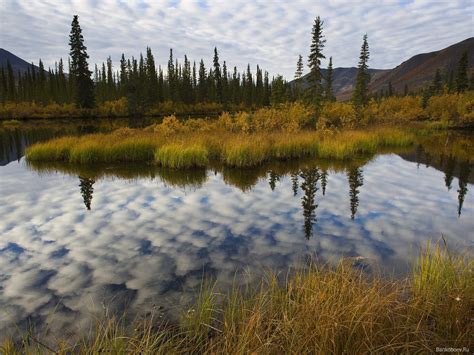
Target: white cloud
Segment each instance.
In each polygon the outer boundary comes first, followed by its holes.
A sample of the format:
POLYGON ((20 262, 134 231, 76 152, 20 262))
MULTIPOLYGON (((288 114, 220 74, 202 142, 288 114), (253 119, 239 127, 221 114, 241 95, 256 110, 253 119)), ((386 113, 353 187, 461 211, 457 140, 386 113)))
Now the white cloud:
POLYGON ((78 14, 91 58, 90 63, 102 63, 110 54, 117 68, 122 51, 127 56, 138 56, 147 46, 151 47, 159 64, 166 66, 170 46, 180 59, 186 54, 197 62, 202 58, 210 65, 214 46, 219 48, 221 60, 226 60, 230 67, 237 66, 242 72, 249 62, 254 69, 257 64, 269 71, 271 75, 281 73, 288 79, 292 79, 299 52, 307 58, 313 20, 318 14, 325 22, 324 31, 327 41, 325 51, 326 57, 333 56, 335 66, 355 66, 363 34, 368 33, 371 52, 370 66, 376 68, 391 68, 416 54, 440 49, 473 36, 473 2, 468 0, 436 1, 413 0, 389 1, 335 1, 317 2, 310 0, 288 1, 200 0, 155 1, 83 0, 61 1, 1 0, 0 19, 3 28, 0 34, 0 46, 29 61, 37 61, 41 57, 47 66, 52 66, 61 57, 66 58, 68 54, 68 37, 72 15, 78 14))

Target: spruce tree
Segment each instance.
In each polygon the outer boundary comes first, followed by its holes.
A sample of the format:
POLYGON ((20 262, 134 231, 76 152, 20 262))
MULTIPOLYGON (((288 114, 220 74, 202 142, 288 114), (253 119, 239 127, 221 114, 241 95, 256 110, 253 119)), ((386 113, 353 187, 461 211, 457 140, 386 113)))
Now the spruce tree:
POLYGON ((228 93, 229 89, 228 76, 226 61, 223 62, 222 79, 222 93, 223 97, 222 99, 223 103, 227 103, 229 94, 228 93))
POLYGON ((198 101, 201 102, 206 102, 207 100, 207 82, 206 71, 204 63, 205 62, 201 59, 199 67, 198 80, 198 91, 197 89, 198 97, 198 101))
POLYGON ((94 84, 91 78, 91 72, 89 69, 87 60, 89 57, 86 51, 86 46, 85 46, 81 28, 78 20, 78 16, 74 15, 71 27, 70 37, 69 38, 71 64, 70 77, 73 81, 73 85, 76 105, 82 108, 91 108, 95 106, 94 89, 94 84))
POLYGON ((332 57, 330 57, 328 66, 327 70, 326 81, 325 96, 327 101, 332 102, 336 101, 333 91, 333 70, 332 57))
POLYGON ((438 69, 437 69, 434 76, 431 88, 431 93, 434 95, 438 95, 442 93, 443 89, 441 74, 440 70, 438 69))
POLYGON ((394 92, 391 80, 388 83, 388 87, 387 96, 390 97, 394 95, 394 92))
POLYGON ((16 97, 16 90, 15 79, 12 66, 9 60, 7 58, 7 101, 15 101, 16 97))
POLYGON ((367 38, 367 34, 365 34, 363 38, 363 43, 361 47, 360 55, 359 59, 358 70, 356 80, 355 87, 352 99, 354 105, 357 109, 368 104, 368 88, 370 80, 370 76, 368 72, 369 48, 367 38))
POLYGON ((461 93, 467 90, 469 86, 468 76, 467 72, 468 62, 468 55, 466 50, 462 55, 459 61, 457 70, 456 83, 456 89, 458 93, 461 93))
POLYGON ((301 54, 298 57, 295 74, 294 79, 295 83, 294 85, 295 91, 294 89, 295 93, 294 95, 296 100, 299 100, 301 97, 301 92, 303 69, 303 58, 301 54))
POLYGON ((256 80, 255 95, 255 102, 257 106, 257 107, 261 107, 263 104, 264 97, 263 96, 264 92, 263 83, 263 75, 262 71, 258 65, 257 66, 256 80))
POLYGON ((273 105, 278 105, 283 103, 288 100, 287 99, 287 95, 286 84, 282 76, 281 75, 277 75, 277 77, 273 79, 272 84, 271 103, 273 105))
POLYGON ((222 103, 223 101, 223 89, 221 72, 218 54, 217 49, 215 46, 214 53, 213 64, 214 68, 213 72, 214 76, 216 92, 216 99, 218 103, 222 103))
POLYGON ((169 95, 170 100, 175 101, 176 99, 176 91, 175 74, 175 70, 173 56, 173 51, 171 48, 168 62, 167 73, 167 79, 168 83, 169 95))
POLYGON ((148 105, 155 105, 158 101, 158 77, 155 65, 154 57, 150 47, 147 47, 146 52, 145 68, 146 72, 146 88, 147 92, 146 96, 148 105))
POLYGON ((314 105, 318 111, 321 109, 323 94, 321 66, 321 59, 325 58, 323 51, 326 41, 322 33, 323 23, 319 16, 315 19, 312 31, 312 41, 310 49, 309 62, 309 67, 310 71, 308 76, 310 87, 310 100, 314 105))

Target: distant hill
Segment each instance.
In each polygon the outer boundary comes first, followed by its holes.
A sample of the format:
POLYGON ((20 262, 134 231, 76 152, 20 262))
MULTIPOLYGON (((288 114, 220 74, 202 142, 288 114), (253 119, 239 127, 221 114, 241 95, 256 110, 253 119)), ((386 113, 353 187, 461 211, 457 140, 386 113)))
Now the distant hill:
MULTIPOLYGON (((371 92, 377 92, 381 90, 387 90, 390 81, 395 92, 403 92, 406 84, 410 91, 417 91, 432 81, 435 73, 438 68, 444 73, 449 73, 451 70, 455 72, 459 59, 464 51, 468 51, 469 71, 474 70, 474 36, 465 40, 438 51, 416 55, 392 69, 383 70, 377 69, 369 69, 371 76, 371 82, 369 87, 371 92)), ((347 100, 351 97, 355 82, 357 72, 357 68, 352 67, 350 68, 335 68, 333 72, 333 86, 336 97, 340 100, 347 100)), ((303 87, 307 86, 307 74, 303 78, 303 87)), ((322 69, 323 76, 325 76, 327 71, 322 69)))
MULTIPOLYGON (((7 65, 7 61, 9 61, 12 66, 14 74, 18 76, 18 72, 22 73, 22 74, 26 72, 28 69, 28 67, 31 71, 31 63, 29 63, 17 56, 6 50, 2 48, 0 48, 0 67, 5 67, 5 69, 7 65)), ((34 67, 36 72, 39 72, 39 67, 35 65, 34 67)))
MULTIPOLYGON (((357 73, 357 68, 353 67, 347 68, 339 67, 333 69, 333 89, 336 96, 343 92, 352 92, 356 77, 357 73)), ((372 78, 377 78, 391 70, 373 69, 369 69, 372 78)), ((304 89, 308 87, 307 79, 309 74, 305 74, 307 75, 303 76, 302 87, 304 89)), ((327 74, 327 69, 322 69, 322 74, 324 78, 327 74)))
POLYGON ((372 80, 370 86, 371 92, 376 92, 382 89, 386 90, 390 80, 395 91, 400 93, 403 92, 405 85, 408 85, 409 90, 416 91, 431 83, 437 69, 441 69, 442 73, 447 74, 451 71, 455 74, 459 60, 463 53, 467 50, 468 58, 469 68, 474 68, 474 36, 465 40, 438 51, 416 55, 396 67, 383 75, 372 80))

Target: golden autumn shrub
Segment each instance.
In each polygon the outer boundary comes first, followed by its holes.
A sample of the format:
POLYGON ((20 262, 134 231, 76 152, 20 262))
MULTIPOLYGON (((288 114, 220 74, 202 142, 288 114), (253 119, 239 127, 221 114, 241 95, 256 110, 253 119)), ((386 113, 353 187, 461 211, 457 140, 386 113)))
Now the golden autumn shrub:
POLYGON ((163 119, 162 123, 154 126, 154 131, 160 133, 165 136, 171 136, 171 135, 185 131, 187 128, 183 123, 179 121, 175 115, 170 115, 172 116, 168 116, 163 119))
POLYGON ((426 110, 431 120, 435 120, 448 121, 446 122, 458 120, 460 115, 458 109, 458 105, 459 95, 455 94, 443 94, 445 95, 435 96, 431 97, 428 101, 428 104, 426 110))
POLYGON ((406 96, 404 97, 390 97, 382 99, 378 106, 377 115, 376 120, 387 121, 393 121, 397 122, 421 120, 427 117, 421 105, 421 98, 417 96, 406 96))
POLYGON ((98 105, 97 111, 99 116, 104 117, 122 117, 128 115, 128 102, 127 98, 123 97, 117 100, 106 101, 98 105))
POLYGON ((355 126, 356 120, 356 112, 352 104, 347 103, 335 102, 330 103, 326 103, 323 108, 317 124, 317 129, 335 129, 345 127, 351 127, 355 126))

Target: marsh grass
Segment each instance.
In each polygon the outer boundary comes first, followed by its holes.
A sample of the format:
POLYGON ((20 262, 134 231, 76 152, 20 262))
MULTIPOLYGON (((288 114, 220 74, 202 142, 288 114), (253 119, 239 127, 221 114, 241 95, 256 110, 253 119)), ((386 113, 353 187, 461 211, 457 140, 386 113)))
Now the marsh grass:
MULTIPOLYGON (((414 136, 406 131, 391 127, 340 132, 305 130, 291 133, 283 131, 245 133, 228 131, 218 127, 211 130, 199 131, 191 131, 183 124, 172 117, 163 121, 164 127, 137 129, 121 129, 108 134, 96 134, 79 137, 65 137, 33 145, 26 150, 27 161, 62 161, 81 164, 123 162, 153 162, 166 167, 175 168, 204 167, 213 162, 219 162, 232 167, 254 167, 270 160, 285 160, 306 157, 314 157, 344 160, 353 159, 359 156, 376 154, 378 148, 408 146, 414 142, 414 136)), ((216 123, 204 123, 203 125, 216 123)))
POLYGON ((5 340, 0 349, 5 354, 36 352, 47 353, 52 349, 60 353, 172 353, 202 353, 223 354, 246 353, 272 354, 289 353, 295 354, 312 353, 322 354, 339 353, 355 354, 368 353, 416 353, 433 352, 436 347, 473 347, 472 309, 474 302, 473 258, 469 255, 461 255, 450 252, 445 245, 428 243, 414 263, 412 272, 404 279, 391 279, 375 273, 370 275, 355 267, 353 259, 344 259, 335 266, 312 264, 284 275, 268 272, 257 286, 234 286, 229 293, 219 293, 214 283, 203 283, 195 304, 183 313, 178 324, 170 324, 151 314, 128 325, 125 317, 119 318, 109 317, 99 323, 82 340, 72 344, 61 338, 52 344, 37 338, 26 342, 27 335, 19 341, 5 340))
POLYGON ((198 167, 205 167, 209 162, 208 155, 208 150, 200 144, 193 143, 191 144, 174 144, 164 145, 157 149, 154 156, 155 162, 162 166, 176 169, 198 167))

